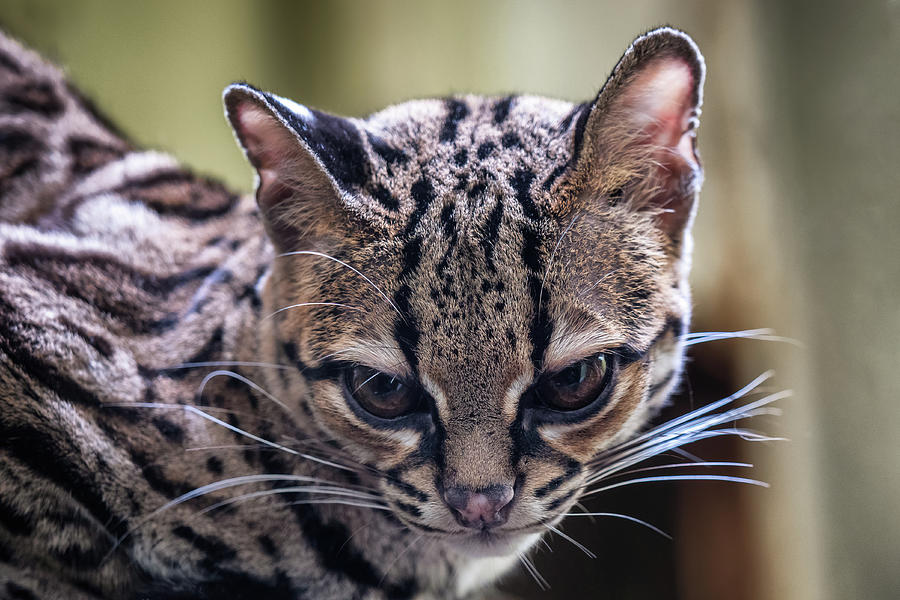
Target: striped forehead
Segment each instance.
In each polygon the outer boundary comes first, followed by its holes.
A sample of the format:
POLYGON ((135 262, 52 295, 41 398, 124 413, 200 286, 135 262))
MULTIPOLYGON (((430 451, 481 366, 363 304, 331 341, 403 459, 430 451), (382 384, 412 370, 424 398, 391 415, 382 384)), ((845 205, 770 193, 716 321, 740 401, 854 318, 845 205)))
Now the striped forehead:
POLYGON ((574 145, 572 132, 582 107, 559 101, 527 96, 492 98, 469 96, 442 100, 414 101, 391 107, 358 123, 362 129, 371 167, 367 184, 355 193, 370 200, 366 210, 394 222, 411 218, 423 209, 421 198, 425 196, 442 199, 455 198, 474 206, 495 197, 507 198, 522 206, 526 216, 536 218, 539 205, 549 202, 553 186, 569 165, 574 145))

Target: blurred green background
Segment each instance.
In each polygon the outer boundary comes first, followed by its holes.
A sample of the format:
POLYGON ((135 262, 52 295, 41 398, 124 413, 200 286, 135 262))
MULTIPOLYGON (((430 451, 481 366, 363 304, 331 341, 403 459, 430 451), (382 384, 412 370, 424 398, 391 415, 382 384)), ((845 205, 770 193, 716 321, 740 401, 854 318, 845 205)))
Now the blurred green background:
POLYGON ((0 25, 67 69, 72 79, 140 145, 168 150, 197 170, 220 177, 236 188, 249 191, 252 177, 221 115, 220 92, 229 81, 245 80, 330 112, 358 116, 408 98, 462 92, 500 93, 522 91, 579 100, 591 98, 634 35, 666 22, 691 32, 707 57, 708 75, 700 141, 707 177, 696 227, 694 330, 726 330, 766 326, 803 341, 806 349, 753 341, 718 342, 694 347, 687 381, 669 416, 723 396, 767 368, 779 371, 774 386, 797 390, 781 418, 760 421, 759 428, 792 440, 763 447, 725 441, 694 450, 709 459, 749 459, 757 464, 754 474, 773 483, 770 490, 701 483, 624 489, 589 503, 592 509, 624 512, 649 520, 675 534, 672 542, 621 521, 568 521, 566 531, 599 554, 593 561, 558 539, 535 560, 553 588, 543 593, 521 572, 508 578, 498 593, 521 598, 886 599, 900 595, 900 267, 900 1, 851 2, 695 0, 513 2, 459 1, 208 2, 184 1, 129 2, 5 0, 0 4, 0 25))

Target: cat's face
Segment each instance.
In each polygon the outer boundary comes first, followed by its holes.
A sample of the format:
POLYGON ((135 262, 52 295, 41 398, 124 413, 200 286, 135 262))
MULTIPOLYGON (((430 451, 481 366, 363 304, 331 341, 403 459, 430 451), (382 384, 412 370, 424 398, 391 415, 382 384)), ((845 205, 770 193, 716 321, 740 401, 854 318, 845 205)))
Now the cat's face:
POLYGON ((366 465, 385 502, 404 525, 471 553, 504 554, 519 550, 565 514, 578 499, 594 459, 606 448, 634 433, 675 384, 681 363, 681 331, 689 315, 687 275, 690 223, 700 176, 693 135, 703 76, 702 58, 684 35, 664 29, 639 39, 625 55, 595 102, 578 106, 530 97, 491 99, 473 97, 406 103, 361 120, 338 119, 245 86, 232 86, 225 96, 231 120, 259 175, 258 198, 280 256, 276 259, 266 296, 272 327, 282 359, 299 367, 280 391, 283 401, 295 403, 305 432, 333 441, 356 464, 366 465))

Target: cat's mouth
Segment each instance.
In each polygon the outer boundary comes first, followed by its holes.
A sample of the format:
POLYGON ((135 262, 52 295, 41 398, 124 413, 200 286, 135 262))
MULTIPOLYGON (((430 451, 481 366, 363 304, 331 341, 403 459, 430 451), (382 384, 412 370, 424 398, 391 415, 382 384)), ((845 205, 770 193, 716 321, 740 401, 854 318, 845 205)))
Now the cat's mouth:
POLYGON ((503 556, 523 552, 537 541, 540 536, 540 532, 518 530, 508 531, 493 529, 485 529, 477 532, 456 534, 446 540, 449 546, 461 553, 471 557, 482 557, 503 556))

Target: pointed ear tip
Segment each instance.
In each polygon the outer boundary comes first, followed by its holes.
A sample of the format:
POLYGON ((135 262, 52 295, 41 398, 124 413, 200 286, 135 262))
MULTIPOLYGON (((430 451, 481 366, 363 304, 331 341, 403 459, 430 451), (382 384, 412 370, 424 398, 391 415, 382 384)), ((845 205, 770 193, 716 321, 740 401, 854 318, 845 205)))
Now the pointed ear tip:
POLYGON ((262 100, 262 96, 259 90, 245 82, 235 82, 225 87, 222 93, 222 98, 227 110, 231 111, 241 102, 247 100, 254 100, 258 102, 262 100))
POLYGON ((689 34, 674 27, 666 26, 651 30, 635 39, 631 46, 636 53, 644 55, 652 55, 657 56, 661 53, 671 54, 684 60, 702 76, 705 72, 705 60, 697 44, 689 34))

